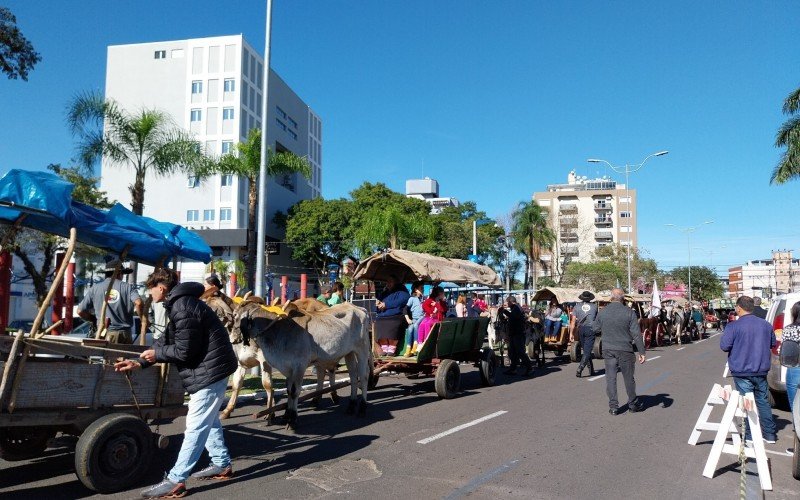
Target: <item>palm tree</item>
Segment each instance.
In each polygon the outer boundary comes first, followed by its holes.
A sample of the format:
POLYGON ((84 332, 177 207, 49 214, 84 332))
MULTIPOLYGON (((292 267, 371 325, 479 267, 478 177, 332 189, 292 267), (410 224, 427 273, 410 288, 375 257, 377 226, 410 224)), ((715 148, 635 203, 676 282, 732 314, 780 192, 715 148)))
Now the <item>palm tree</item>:
MULTIPOLYGON (((520 202, 512 216, 512 228, 511 232, 517 250, 526 256, 526 275, 530 276, 532 288, 536 289, 536 263, 541 261, 541 250, 551 250, 555 241, 555 234, 548 224, 546 213, 538 203, 532 202, 520 202)), ((526 277, 526 286, 528 278, 526 277)))
POLYGON ((167 113, 154 109, 144 109, 131 113, 121 108, 115 101, 104 99, 99 92, 86 92, 77 96, 70 104, 67 111, 67 122, 71 131, 78 139, 78 154, 80 162, 90 168, 98 159, 105 158, 112 164, 133 168, 135 181, 129 186, 131 197, 131 210, 138 215, 142 215, 145 197, 145 182, 148 172, 161 176, 168 176, 182 170, 191 175, 198 175, 208 168, 208 161, 201 151, 200 144, 187 132, 175 125, 167 113))
POLYGON ((400 249, 403 244, 415 239, 432 237, 433 226, 429 218, 418 217, 405 213, 400 205, 393 204, 386 207, 375 207, 365 214, 363 225, 357 229, 355 236, 356 243, 359 248, 369 253, 370 249, 379 248, 400 249))
POLYGON ((800 87, 789 95, 785 100, 783 106, 783 112, 791 117, 780 127, 776 136, 775 146, 781 148, 786 148, 779 163, 772 172, 770 182, 774 184, 782 184, 790 180, 800 177, 800 87))
MULTIPOLYGON (((257 252, 255 235, 258 200, 258 179, 260 170, 261 154, 261 129, 254 128, 250 130, 246 141, 235 145, 231 152, 221 157, 213 169, 223 175, 236 175, 247 179, 249 184, 248 201, 248 225, 249 231, 246 264, 246 283, 254 283, 255 265, 257 252)), ((311 177, 311 168, 307 159, 288 152, 274 153, 268 149, 267 172, 268 176, 275 176, 299 173, 307 179, 311 177)))

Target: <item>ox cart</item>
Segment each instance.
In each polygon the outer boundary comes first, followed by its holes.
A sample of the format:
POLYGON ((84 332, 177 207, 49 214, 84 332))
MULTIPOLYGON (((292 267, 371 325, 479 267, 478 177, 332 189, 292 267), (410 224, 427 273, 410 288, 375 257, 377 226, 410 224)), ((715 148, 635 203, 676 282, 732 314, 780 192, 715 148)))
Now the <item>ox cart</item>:
MULTIPOLYGON (((409 357, 384 355, 380 347, 381 342, 402 343, 406 325, 405 318, 377 318, 372 324, 372 335, 375 360, 370 382, 371 389, 375 387, 382 372, 391 371, 435 377, 435 390, 440 398, 447 399, 455 397, 460 389, 461 370, 459 366, 461 362, 471 363, 479 369, 482 383, 486 386, 494 385, 498 361, 493 350, 483 345, 490 319, 486 317, 468 318, 448 318, 434 325, 422 348, 415 356, 409 357)), ((361 262, 355 271, 354 279, 377 281, 386 281, 392 274, 402 282, 421 281, 428 283, 452 282, 458 284, 473 284, 492 287, 500 287, 499 277, 492 269, 465 260, 451 259, 402 250, 393 250, 376 254, 361 262)))
MULTIPOLYGON (((544 360, 544 351, 555 352, 557 357, 567 353, 571 362, 578 362, 581 358, 581 347, 578 338, 571 339, 572 333, 569 326, 564 326, 559 330, 559 334, 554 340, 544 337, 544 314, 550 302, 554 300, 563 307, 578 302, 577 298, 585 289, 550 287, 538 290, 531 298, 531 315, 530 320, 533 326, 530 334, 526 340, 526 349, 528 356, 535 360, 544 360)), ((595 345, 595 349, 599 358, 599 338, 595 345)))
POLYGON ((138 481, 148 469, 157 446, 166 447, 167 440, 151 433, 150 426, 185 415, 184 390, 176 370, 167 365, 157 365, 152 369, 125 374, 114 371, 113 364, 120 356, 135 357, 147 347, 112 343, 102 338, 75 338, 44 334, 39 329, 47 308, 63 278, 72 255, 78 242, 147 264, 157 265, 176 257, 208 261, 211 249, 201 240, 181 227, 137 216, 118 204, 107 212, 71 200, 72 185, 51 174, 13 170, 0 179, 0 221, 14 231, 27 227, 67 239, 66 254, 29 332, 19 331, 13 336, 0 334, 0 457, 9 461, 30 459, 41 455, 57 432, 78 436, 75 452, 75 472, 80 481, 90 489, 105 493, 125 489, 138 481))

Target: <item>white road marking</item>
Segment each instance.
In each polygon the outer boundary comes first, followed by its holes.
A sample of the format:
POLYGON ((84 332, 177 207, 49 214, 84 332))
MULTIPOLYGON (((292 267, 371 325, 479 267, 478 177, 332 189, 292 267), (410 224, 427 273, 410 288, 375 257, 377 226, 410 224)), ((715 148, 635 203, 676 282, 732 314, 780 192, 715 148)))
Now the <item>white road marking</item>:
POLYGON ((660 355, 658 356, 656 356, 651 358, 647 358, 646 361, 649 361, 657 359, 661 357, 660 355))
POLYGON ((680 351, 686 348, 687 347, 679 347, 681 348, 677 348, 676 351, 680 351))
POLYGON ((601 378, 605 377, 605 374, 604 374, 589 378, 588 381, 592 381, 597 380, 601 378))
POLYGON ((793 454, 791 454, 787 452, 779 452, 766 449, 765 448, 765 452, 768 453, 780 456, 784 456, 793 457, 793 454))
POLYGON ((714 337, 720 334, 722 332, 719 332, 715 333, 716 334, 710 336, 709 338, 708 336, 709 339, 714 337))
POLYGON ((464 424, 455 427, 424 439, 417 441, 420 444, 426 444, 459 431, 507 413, 504 409, 464 424))

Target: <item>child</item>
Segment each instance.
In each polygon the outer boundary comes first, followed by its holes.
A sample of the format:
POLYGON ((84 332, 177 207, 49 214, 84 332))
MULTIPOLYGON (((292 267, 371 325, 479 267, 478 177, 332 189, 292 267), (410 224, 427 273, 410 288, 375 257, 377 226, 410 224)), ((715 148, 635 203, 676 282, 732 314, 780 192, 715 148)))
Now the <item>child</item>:
POLYGON ((419 326, 417 344, 420 351, 424 343, 432 329, 433 325, 443 320, 448 308, 444 298, 445 294, 443 288, 439 286, 435 286, 426 300, 422 304, 422 308, 425 314, 425 318, 421 322, 419 326))
POLYGON ((426 317, 422 308, 423 282, 415 282, 412 286, 412 293, 406 305, 405 315, 408 326, 406 330, 405 343, 405 349, 400 356, 408 356, 417 351, 417 344, 416 339, 417 331, 421 322, 426 317))

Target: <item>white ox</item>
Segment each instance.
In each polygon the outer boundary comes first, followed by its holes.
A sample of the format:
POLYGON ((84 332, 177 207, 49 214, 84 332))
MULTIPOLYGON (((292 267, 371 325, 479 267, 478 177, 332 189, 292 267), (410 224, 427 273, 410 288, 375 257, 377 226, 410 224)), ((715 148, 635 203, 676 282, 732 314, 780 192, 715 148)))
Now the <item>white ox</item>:
POLYGON ((277 314, 254 302, 244 300, 234 312, 232 334, 252 338, 259 345, 267 363, 285 375, 288 400, 285 416, 287 424, 292 428, 296 427, 298 401, 305 371, 311 365, 316 365, 318 374, 318 383, 320 387, 326 371, 334 370, 340 359, 345 358, 350 378, 351 390, 348 413, 358 412, 359 416, 363 416, 366 410, 369 375, 372 369, 372 356, 368 314, 364 309, 345 302, 329 308, 315 308, 310 300, 296 304, 291 302, 282 307, 286 315, 277 314), (357 398, 359 384, 361 389, 361 399, 357 398))

